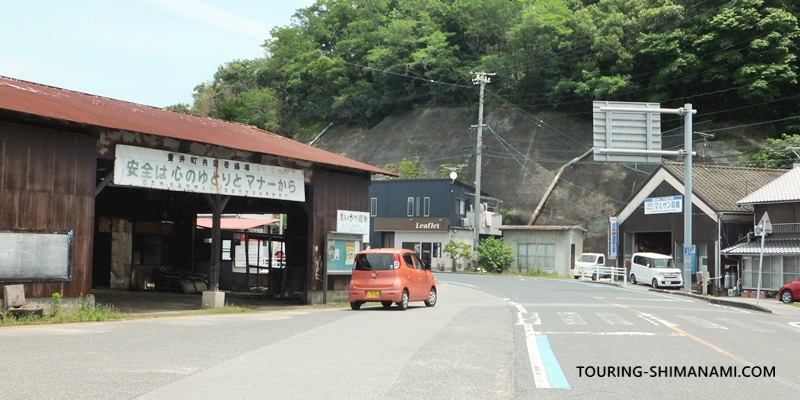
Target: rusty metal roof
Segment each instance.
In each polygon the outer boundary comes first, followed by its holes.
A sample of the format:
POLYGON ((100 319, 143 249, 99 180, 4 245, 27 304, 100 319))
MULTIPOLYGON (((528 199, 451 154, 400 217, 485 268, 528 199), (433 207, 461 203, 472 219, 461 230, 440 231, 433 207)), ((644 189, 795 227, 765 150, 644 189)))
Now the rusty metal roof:
POLYGON ((0 76, 0 109, 2 109, 75 123, 148 134, 215 145, 230 148, 300 160, 337 167, 347 168, 392 176, 397 174, 343 156, 310 146, 288 138, 247 125, 175 112, 160 108, 128 102, 0 76))

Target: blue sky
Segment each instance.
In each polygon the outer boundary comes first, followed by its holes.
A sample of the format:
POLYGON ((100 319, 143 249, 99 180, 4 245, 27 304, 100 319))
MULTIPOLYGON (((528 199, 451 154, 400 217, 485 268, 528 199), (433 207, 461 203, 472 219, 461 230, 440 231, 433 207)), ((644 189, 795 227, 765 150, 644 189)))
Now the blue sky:
POLYGON ((265 54, 260 46, 268 38, 271 27, 288 25, 297 9, 310 6, 315 0, 29 0, 23 1, 3 0, 0 10, 0 75, 97 95, 160 107, 180 103, 191 103, 193 88, 203 82, 210 81, 219 66, 236 59, 251 59, 265 54))

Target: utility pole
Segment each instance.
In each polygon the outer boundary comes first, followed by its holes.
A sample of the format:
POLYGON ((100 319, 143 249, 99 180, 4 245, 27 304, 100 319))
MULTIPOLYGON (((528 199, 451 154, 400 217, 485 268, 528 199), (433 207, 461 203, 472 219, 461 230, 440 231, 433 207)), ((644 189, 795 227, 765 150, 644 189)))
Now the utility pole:
POLYGON ((479 238, 481 223, 481 175, 482 153, 482 137, 483 117, 484 92, 485 84, 490 82, 489 76, 497 75, 495 73, 477 72, 475 77, 472 82, 480 85, 479 110, 479 119, 477 129, 476 156, 475 193, 474 215, 473 228, 474 233, 472 251, 473 249, 473 259, 475 262, 475 268, 477 268, 479 238))

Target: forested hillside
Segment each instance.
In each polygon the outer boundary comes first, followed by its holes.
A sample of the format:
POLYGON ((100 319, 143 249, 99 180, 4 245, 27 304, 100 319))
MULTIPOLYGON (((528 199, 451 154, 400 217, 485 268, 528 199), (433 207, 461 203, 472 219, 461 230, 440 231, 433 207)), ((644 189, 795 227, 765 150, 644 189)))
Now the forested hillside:
POLYGON ((174 109, 251 124, 289 136, 312 132, 332 122, 349 122, 372 126, 388 115, 428 106, 475 106, 478 88, 471 83, 474 70, 498 73, 487 88, 487 106, 510 105, 527 111, 550 110, 588 116, 591 100, 652 101, 674 108, 688 102, 702 110, 706 120, 736 119, 744 123, 776 121, 779 132, 793 133, 792 118, 798 113, 797 50, 800 37, 797 20, 800 4, 791 0, 601 0, 318 0, 313 6, 298 10, 292 24, 272 30, 272 39, 265 41, 265 58, 232 61, 220 68, 211 81, 197 86, 193 105, 175 105, 174 109))
MULTIPOLYGON (((401 0, 318 0, 313 6, 298 10, 292 24, 274 29, 263 58, 233 61, 221 66, 213 79, 196 87, 193 104, 178 104, 170 109, 249 124, 307 142, 325 130, 315 145, 376 166, 392 168, 410 176, 446 176, 448 168, 456 168, 464 181, 472 183, 475 175, 475 125, 478 119, 478 86, 473 84, 474 71, 496 72, 486 89, 482 189, 502 199, 513 223, 528 223, 559 168, 591 149, 591 101, 598 100, 659 102, 666 108, 678 108, 689 102, 698 110, 693 131, 715 135, 696 135, 698 164, 737 164, 743 149, 770 144, 772 150, 751 156, 751 166, 780 167, 795 158, 785 144, 800 145, 800 135, 769 142, 766 138, 800 133, 800 94, 797 83, 800 4, 790 0, 401 0)), ((536 224, 580 225, 589 229, 588 249, 604 250, 607 217, 619 209, 654 166, 597 164, 588 156, 568 167, 538 214, 536 224)), ((683 147, 682 117, 662 116, 663 146, 673 149, 683 147)))

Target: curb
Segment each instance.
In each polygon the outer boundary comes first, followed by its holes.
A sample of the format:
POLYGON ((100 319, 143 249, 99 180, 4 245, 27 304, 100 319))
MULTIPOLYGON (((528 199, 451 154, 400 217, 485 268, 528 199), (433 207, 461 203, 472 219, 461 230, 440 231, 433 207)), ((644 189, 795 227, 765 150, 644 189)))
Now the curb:
POLYGON ((583 282, 595 284, 600 284, 614 286, 621 288, 623 287, 621 283, 616 283, 608 281, 602 281, 584 280, 576 280, 579 282, 583 282))
POLYGON ((652 288, 648 291, 684 296, 707 301, 711 304, 715 304, 748 309, 768 313, 772 313, 772 310, 758 305, 747 303, 727 300, 694 294, 691 294, 683 292, 670 291, 661 289, 654 289, 652 288))

